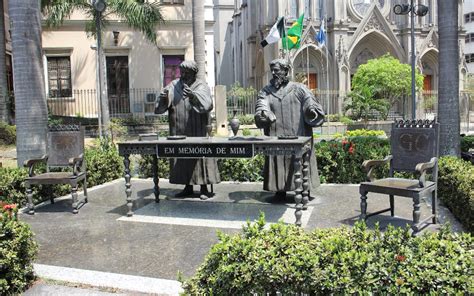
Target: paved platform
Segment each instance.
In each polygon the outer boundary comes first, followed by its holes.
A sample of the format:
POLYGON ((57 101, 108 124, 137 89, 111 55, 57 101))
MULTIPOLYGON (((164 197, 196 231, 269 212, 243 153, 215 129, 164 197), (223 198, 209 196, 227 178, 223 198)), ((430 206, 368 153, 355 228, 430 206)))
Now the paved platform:
MULTIPOLYGON (((198 194, 188 198, 173 198, 174 194, 182 190, 181 186, 170 184, 165 180, 160 180, 161 194, 159 203, 155 202, 152 179, 132 179, 132 193, 135 215, 126 218, 127 208, 125 203, 124 180, 118 180, 89 189, 89 203, 83 206, 77 215, 72 214, 70 196, 57 199, 54 204, 47 203, 37 207, 35 215, 20 214, 20 219, 30 224, 40 246, 40 250, 35 269, 40 277, 133 291, 137 293, 151 293, 159 295, 177 295, 180 287, 177 277, 180 272, 186 277, 192 276, 212 245, 217 242, 216 230, 229 234, 239 232, 242 225, 257 218, 262 211, 271 224, 281 220, 288 223, 294 223, 294 195, 289 194, 285 200, 274 200, 273 194, 262 190, 262 183, 222 183, 214 186, 215 197, 205 201, 200 200, 198 194)), ((302 221, 304 229, 350 226, 356 222, 360 213, 358 185, 322 185, 304 213, 302 221)), ((368 221, 369 227, 373 227, 377 220, 383 230, 389 224, 404 226, 412 220, 412 202, 408 199, 400 197, 395 199, 395 217, 391 217, 388 213, 372 217, 368 221)), ((367 211, 371 212, 388 207, 388 196, 369 194, 367 211)), ((463 229, 441 205, 440 210, 440 223, 450 222, 456 232, 463 229)), ((422 216, 430 214, 429 201, 423 201, 422 206, 422 216)), ((49 286, 33 286, 27 293, 44 290, 49 286)), ((428 226, 428 231, 437 230, 439 225, 428 226)), ((39 292, 27 295, 55 295, 39 292)), ((128 292, 122 292, 128 295, 135 295, 128 292)))

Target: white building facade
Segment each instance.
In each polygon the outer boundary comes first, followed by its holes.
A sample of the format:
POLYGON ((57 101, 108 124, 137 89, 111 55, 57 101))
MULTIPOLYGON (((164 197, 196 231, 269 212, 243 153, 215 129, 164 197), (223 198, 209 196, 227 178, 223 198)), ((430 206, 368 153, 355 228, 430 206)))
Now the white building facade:
POLYGON ((465 0, 463 9, 464 15, 463 14, 464 28, 466 33, 465 38, 465 60, 467 64, 467 69, 470 74, 474 74, 474 0, 465 0))

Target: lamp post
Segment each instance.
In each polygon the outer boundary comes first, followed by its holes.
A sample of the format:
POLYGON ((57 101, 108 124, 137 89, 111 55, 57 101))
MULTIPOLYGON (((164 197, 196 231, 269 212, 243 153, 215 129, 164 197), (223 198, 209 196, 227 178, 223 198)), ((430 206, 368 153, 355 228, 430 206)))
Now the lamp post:
POLYGON ((411 86, 412 108, 412 119, 416 119, 416 98, 415 75, 415 63, 416 59, 415 46, 415 36, 414 29, 415 15, 421 17, 425 16, 428 12, 428 7, 424 5, 420 4, 418 5, 414 5, 414 0, 410 0, 410 4, 398 4, 393 7, 393 12, 397 15, 405 15, 410 13, 411 23, 411 86))
POLYGON ((99 135, 102 139, 102 128, 104 120, 103 108, 102 87, 102 61, 101 56, 102 58, 101 33, 101 14, 105 11, 106 7, 106 0, 91 0, 91 3, 94 8, 96 12, 95 19, 97 39, 97 88, 98 106, 99 108, 98 115, 99 135))

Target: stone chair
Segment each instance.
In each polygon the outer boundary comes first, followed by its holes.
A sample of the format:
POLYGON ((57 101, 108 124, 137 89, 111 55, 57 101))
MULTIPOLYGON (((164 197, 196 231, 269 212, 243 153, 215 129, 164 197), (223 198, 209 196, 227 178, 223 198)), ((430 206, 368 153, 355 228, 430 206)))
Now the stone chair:
MULTIPOLYGON (((87 202, 87 192, 86 163, 84 159, 84 128, 76 125, 57 125, 49 128, 47 136, 47 154, 39 158, 26 160, 23 165, 29 169, 29 176, 25 179, 25 184, 28 202, 28 214, 34 214, 33 194, 32 193, 31 185, 57 184, 69 184, 71 187, 73 213, 78 213, 78 209, 87 202), (35 175, 35 166, 41 163, 46 164, 46 173, 35 175), (84 199, 78 201, 78 193, 77 195, 78 186, 81 181, 83 182, 84 195, 84 199), (64 168, 60 171, 50 172, 51 168, 64 168)), ((54 198, 50 197, 51 203, 54 203, 54 198)))
POLYGON ((362 165, 367 174, 368 182, 362 182, 359 189, 360 193, 361 220, 365 220, 371 216, 390 211, 392 218, 394 215, 394 196, 399 196, 411 198, 413 202, 413 220, 412 229, 414 235, 421 230, 421 225, 428 226, 427 221, 431 219, 434 225, 437 221, 437 188, 438 158, 439 124, 434 121, 424 121, 420 120, 406 121, 401 120, 392 124, 390 140, 391 144, 391 154, 382 160, 365 160, 362 165), (390 208, 367 214, 367 194, 371 192, 389 195, 390 208), (432 214, 421 222, 420 200, 431 195, 432 214), (381 179, 374 179, 373 174, 375 168, 386 164, 390 164, 389 177, 381 179), (417 179, 398 178, 394 177, 394 172, 409 172, 416 173, 417 179), (432 174, 427 175, 428 171, 432 174))

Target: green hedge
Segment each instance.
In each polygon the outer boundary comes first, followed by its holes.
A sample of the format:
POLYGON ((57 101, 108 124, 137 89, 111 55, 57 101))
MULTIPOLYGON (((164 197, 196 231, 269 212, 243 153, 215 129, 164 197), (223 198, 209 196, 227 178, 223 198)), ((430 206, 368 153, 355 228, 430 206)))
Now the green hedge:
POLYGON ((11 145, 16 143, 16 126, 12 126, 0 121, 0 145, 11 145))
MULTIPOLYGON (((390 154, 390 147, 388 139, 384 139, 373 136, 360 136, 356 137, 351 137, 340 140, 321 141, 315 145, 316 154, 321 181, 323 183, 359 183, 366 180, 366 173, 362 169, 362 161, 370 159, 382 159, 390 154)), ((388 174, 388 166, 375 172, 378 177, 388 174)))
POLYGON ((474 149, 474 136, 464 136, 462 137, 461 138, 461 142, 460 147, 462 152, 467 152, 471 149, 474 149))
MULTIPOLYGON (((218 165, 219 171, 222 181, 240 181, 257 182, 263 180, 263 170, 264 158, 261 154, 251 159, 218 159, 218 165)), ((139 169, 138 167, 139 177, 146 178, 152 177, 152 157, 147 155, 140 158, 138 162, 139 169)), ((159 178, 169 178, 169 163, 167 159, 159 159, 159 170, 158 172, 159 178)))
POLYGON ((33 234, 27 224, 19 221, 17 217, 17 208, 15 204, 9 204, 0 202, 0 295, 19 295, 30 285, 35 278, 32 264, 38 251, 38 247, 33 238, 33 234))
POLYGON ((229 181, 252 182, 258 182, 263 180, 264 155, 258 155, 250 159, 219 159, 218 164, 220 174, 223 181, 229 181))
POLYGON ((463 225, 466 230, 474 234, 474 166, 469 162, 453 157, 441 157, 439 162, 438 193, 439 199, 443 202, 463 225))
POLYGON ((411 237, 409 228, 399 228, 389 227, 384 234, 377 230, 368 230, 364 223, 358 223, 352 228, 317 229, 309 233, 298 227, 281 223, 264 228, 265 223, 262 218, 258 222, 244 227, 243 232, 231 236, 220 233, 218 243, 212 247, 204 262, 198 269, 194 277, 184 282, 183 287, 187 295, 268 295, 276 295, 277 291, 283 295, 296 295, 302 293, 313 295, 346 295, 350 294, 371 295, 428 294, 465 295, 474 293, 474 278, 472 273, 474 269, 474 241, 469 233, 455 234, 445 229, 437 233, 427 233, 418 237, 411 237))
MULTIPOLYGON (((24 180, 28 175, 28 171, 23 168, 0 168, 0 202, 11 203, 17 204, 21 206, 26 205, 26 189, 24 185, 24 180)), ((36 195, 38 191, 38 187, 32 187, 36 195)))
POLYGON ((97 147, 89 148, 85 150, 85 156, 87 167, 87 179, 88 187, 90 187, 105 183, 116 179, 122 177, 124 171, 123 158, 118 153, 118 149, 114 145, 107 143, 102 143, 97 147))
MULTIPOLYGON (((139 158, 138 163, 138 171, 139 177, 144 178, 148 178, 153 176, 152 166, 153 158, 151 155, 144 155, 139 158)), ((159 160, 158 158, 158 174, 159 178, 169 178, 169 172, 170 168, 169 164, 169 160, 167 159, 160 158, 159 160)))
MULTIPOLYGON (((119 156, 118 151, 115 146, 107 144, 101 144, 97 147, 89 148, 85 149, 85 158, 88 172, 87 179, 88 187, 99 185, 119 178, 123 175, 123 159, 119 156)), ((9 203, 15 203, 21 206, 26 205, 26 190, 23 182, 28 175, 26 168, 0 168, 0 200, 9 203)), ((59 197, 70 193, 70 185, 43 185, 41 186, 32 186, 33 192, 33 202, 36 204, 44 200, 48 200, 50 196, 59 197)), ((45 171, 45 166, 42 166, 35 172, 40 173, 45 171)))

